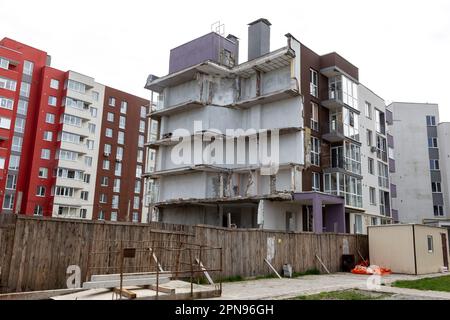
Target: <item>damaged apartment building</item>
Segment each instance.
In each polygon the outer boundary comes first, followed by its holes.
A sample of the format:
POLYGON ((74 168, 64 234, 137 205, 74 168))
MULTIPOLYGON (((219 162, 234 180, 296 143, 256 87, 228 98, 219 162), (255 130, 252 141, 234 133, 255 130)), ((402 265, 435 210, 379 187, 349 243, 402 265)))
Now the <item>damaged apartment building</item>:
POLYGON ((158 123, 157 134, 150 137, 147 144, 148 152, 156 153, 155 167, 148 168, 145 176, 150 220, 183 224, 204 224, 227 227, 313 232, 365 233, 368 225, 392 223, 385 111, 385 101, 358 82, 358 68, 337 54, 319 55, 309 49, 290 34, 286 34, 286 46, 274 51, 270 50, 270 22, 266 19, 260 19, 249 24, 248 35, 248 62, 239 63, 239 39, 233 35, 223 36, 214 31, 171 50, 169 74, 163 77, 149 76, 145 87, 152 92, 152 110, 148 116, 158 123), (199 156, 195 149, 206 150, 212 146, 234 146, 221 153, 216 150, 199 156), (260 156, 256 163, 251 161, 253 153, 270 155, 265 161, 260 156), (180 163, 173 156, 187 157, 192 161, 180 163), (244 159, 238 160, 239 146, 244 147, 244 159), (180 153, 180 145, 187 142, 189 146, 180 153))

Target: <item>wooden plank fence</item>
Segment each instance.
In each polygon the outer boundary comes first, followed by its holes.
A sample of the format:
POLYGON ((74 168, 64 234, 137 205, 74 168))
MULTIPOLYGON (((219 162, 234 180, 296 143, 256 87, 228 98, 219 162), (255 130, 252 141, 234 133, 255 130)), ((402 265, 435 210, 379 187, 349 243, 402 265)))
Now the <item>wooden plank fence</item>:
MULTIPOLYGON (((291 233, 252 229, 230 229, 199 225, 189 226, 158 223, 142 224, 119 223, 57 219, 48 219, 0 214, 0 292, 18 292, 66 288, 66 270, 69 265, 78 265, 82 272, 82 281, 86 280, 88 266, 104 266, 117 265, 109 255, 90 256, 88 252, 99 252, 111 249, 111 241, 153 242, 158 241, 164 243, 179 241, 199 244, 222 248, 222 258, 218 251, 202 252, 202 261, 205 266, 211 268, 222 260, 223 271, 220 275, 212 274, 214 278, 235 276, 250 277, 267 275, 271 273, 264 259, 268 258, 276 269, 281 272, 283 265, 287 263, 291 264, 295 272, 302 272, 312 269, 324 271, 315 256, 317 254, 331 272, 340 271, 344 246, 348 246, 348 252, 358 260, 358 250, 364 257, 368 257, 368 242, 366 236, 358 235, 333 234, 291 233)), ((144 267, 149 263, 148 259, 141 258, 137 260, 135 267, 144 267)), ((174 257, 163 257, 158 257, 162 264, 173 262, 174 257)), ((105 269, 97 273, 106 273, 105 269)))

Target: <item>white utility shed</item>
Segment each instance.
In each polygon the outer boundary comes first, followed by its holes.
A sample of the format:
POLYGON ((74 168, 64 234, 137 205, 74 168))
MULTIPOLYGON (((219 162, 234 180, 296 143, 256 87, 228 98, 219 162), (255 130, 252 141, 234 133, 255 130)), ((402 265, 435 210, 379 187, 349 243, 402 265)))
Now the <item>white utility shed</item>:
POLYGON ((412 274, 416 275, 423 274, 436 273, 441 271, 441 267, 448 267, 449 263, 449 252, 448 231, 444 228, 414 224, 398 224, 392 225, 373 226, 368 227, 369 249, 370 263, 382 267, 390 268, 393 273, 412 274))

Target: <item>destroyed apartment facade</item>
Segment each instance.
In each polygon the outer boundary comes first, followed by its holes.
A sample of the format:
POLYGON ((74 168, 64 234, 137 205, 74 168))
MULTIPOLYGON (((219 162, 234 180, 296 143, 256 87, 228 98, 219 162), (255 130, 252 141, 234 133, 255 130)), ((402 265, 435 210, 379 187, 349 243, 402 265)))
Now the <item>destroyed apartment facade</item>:
POLYGON ((155 168, 146 167, 148 209, 150 220, 184 224, 204 224, 229 227, 315 232, 366 233, 366 226, 392 223, 386 129, 385 102, 358 82, 358 68, 335 53, 319 56, 290 35, 286 34, 286 47, 270 52, 270 21, 259 19, 249 25, 248 61, 243 63, 238 60, 239 42, 236 36, 225 37, 213 32, 171 50, 169 74, 163 77, 149 76, 146 86, 157 99, 152 99, 153 108, 149 115, 158 125, 158 133, 147 142, 148 151, 156 154, 155 168), (245 161, 238 161, 243 148, 245 161), (259 156, 256 162, 250 160, 255 153, 259 156), (191 159, 181 163, 178 158, 191 159))

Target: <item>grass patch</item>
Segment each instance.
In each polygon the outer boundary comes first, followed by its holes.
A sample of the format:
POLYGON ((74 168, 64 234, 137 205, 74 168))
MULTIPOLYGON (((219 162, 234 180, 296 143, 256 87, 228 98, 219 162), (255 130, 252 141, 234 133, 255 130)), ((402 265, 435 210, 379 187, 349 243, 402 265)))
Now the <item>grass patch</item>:
POLYGON ((369 292, 358 290, 346 290, 342 291, 336 291, 319 293, 319 294, 299 296, 289 300, 379 300, 384 299, 391 296, 391 294, 381 293, 377 293, 369 292))
POLYGON ((293 277, 294 278, 309 275, 320 275, 320 271, 317 269, 311 269, 304 272, 293 272, 292 278, 293 277))
POLYGON ((408 288, 410 289, 425 290, 437 291, 450 292, 450 276, 441 276, 443 277, 427 278, 416 280, 405 280, 397 281, 392 284, 393 287, 408 288))
POLYGON ((221 279, 221 282, 234 282, 245 281, 245 280, 242 276, 238 275, 236 276, 232 276, 221 279))

